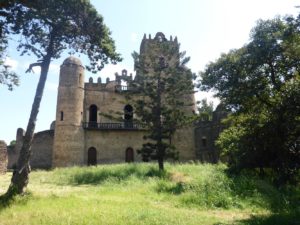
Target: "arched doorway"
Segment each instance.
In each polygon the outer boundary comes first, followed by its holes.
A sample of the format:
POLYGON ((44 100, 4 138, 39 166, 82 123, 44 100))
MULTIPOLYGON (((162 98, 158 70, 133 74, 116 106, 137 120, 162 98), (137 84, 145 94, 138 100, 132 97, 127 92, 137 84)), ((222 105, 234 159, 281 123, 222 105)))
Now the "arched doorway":
POLYGON ((87 162, 88 166, 95 165, 97 165, 97 152, 96 148, 92 147, 91 146, 88 150, 88 157, 87 162))
POLYGON ((130 128, 133 126, 133 107, 130 105, 125 105, 124 110, 124 121, 125 127, 130 128))
POLYGON ((134 162, 134 153, 133 149, 129 147, 129 148, 126 149, 125 156, 125 162, 131 163, 129 162, 134 162))
POLYGON ((98 109, 96 105, 95 106, 94 104, 90 106, 89 109, 89 126, 92 127, 97 127, 97 113, 98 109))

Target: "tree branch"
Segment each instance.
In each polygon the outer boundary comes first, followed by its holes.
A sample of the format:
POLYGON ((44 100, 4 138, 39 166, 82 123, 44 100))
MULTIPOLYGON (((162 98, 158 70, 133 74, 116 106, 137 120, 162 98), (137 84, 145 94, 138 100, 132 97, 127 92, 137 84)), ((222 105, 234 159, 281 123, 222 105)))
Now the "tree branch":
POLYGON ((268 62, 269 66, 271 70, 271 81, 272 83, 276 89, 277 90, 279 90, 279 86, 276 80, 275 76, 275 72, 274 67, 272 63, 273 62, 268 62))
POLYGON ((32 71, 33 67, 40 66, 41 67, 42 66, 42 62, 37 62, 35 63, 30 64, 28 70, 27 68, 26 73, 33 72, 33 69, 32 71))

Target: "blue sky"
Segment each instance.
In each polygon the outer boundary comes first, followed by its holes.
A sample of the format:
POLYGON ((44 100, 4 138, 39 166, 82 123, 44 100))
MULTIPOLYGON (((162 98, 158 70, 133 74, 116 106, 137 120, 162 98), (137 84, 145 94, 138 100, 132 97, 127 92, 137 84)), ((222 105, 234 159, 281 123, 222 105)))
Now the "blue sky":
MULTIPOLYGON (((92 3, 104 18, 104 22, 110 29, 118 51, 122 56, 124 60, 116 66, 109 65, 96 75, 85 73, 86 81, 91 75, 95 79, 101 75, 103 81, 107 77, 113 78, 115 72, 119 72, 124 68, 133 73, 133 61, 131 55, 132 51, 139 51, 140 41, 145 33, 154 37, 157 32, 161 31, 168 37, 177 36, 181 46, 181 50, 186 52, 191 58, 188 66, 196 73, 204 69, 206 64, 217 59, 220 54, 234 48, 239 48, 248 41, 250 32, 258 19, 269 19, 279 15, 296 14, 300 11, 293 6, 300 5, 300 1, 292 0, 168 0, 112 0, 108 1, 98 0, 91 0, 92 3)), ((18 56, 16 49, 16 42, 19 37, 14 37, 10 45, 6 62, 20 75, 20 86, 11 92, 4 86, 0 86, 0 100, 1 104, 0 125, 0 140, 4 140, 8 143, 15 138, 17 127, 26 128, 39 75, 38 69, 32 74, 25 74, 28 65, 36 60, 33 56, 18 56)), ((64 58, 68 56, 66 52, 59 60, 52 61, 37 121, 36 132, 49 129, 51 123, 55 118, 57 91, 59 68, 64 58)), ((197 100, 207 97, 211 99, 211 93, 197 93, 197 100)))

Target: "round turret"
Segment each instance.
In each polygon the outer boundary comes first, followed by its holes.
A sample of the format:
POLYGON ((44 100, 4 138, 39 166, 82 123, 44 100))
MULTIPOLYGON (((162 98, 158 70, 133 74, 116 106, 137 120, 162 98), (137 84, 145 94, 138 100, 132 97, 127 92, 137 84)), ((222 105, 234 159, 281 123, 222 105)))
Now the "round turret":
POLYGON ((58 90, 56 115, 53 160, 53 167, 62 166, 66 166, 74 164, 79 165, 83 163, 83 156, 82 152, 84 148, 82 121, 84 94, 84 68, 80 60, 75 57, 71 56, 65 59, 60 68, 60 74, 58 90))
POLYGON ((82 66, 82 65, 81 61, 77 58, 73 56, 69 56, 69 57, 65 59, 62 65, 73 65, 82 66))
POLYGON ((83 74, 84 68, 81 62, 78 58, 71 56, 67 58, 66 58, 61 66, 60 73, 59 87, 60 86, 68 86, 81 87, 83 88, 84 83, 84 79, 83 74))

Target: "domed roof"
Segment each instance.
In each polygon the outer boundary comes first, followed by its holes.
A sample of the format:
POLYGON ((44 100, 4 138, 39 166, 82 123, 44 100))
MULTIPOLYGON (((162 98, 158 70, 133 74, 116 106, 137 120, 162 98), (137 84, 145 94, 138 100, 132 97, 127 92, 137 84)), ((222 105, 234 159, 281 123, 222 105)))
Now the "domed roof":
POLYGON ((70 56, 64 60, 63 65, 72 64, 80 66, 82 66, 82 64, 80 60, 80 59, 77 58, 73 56, 70 56))

